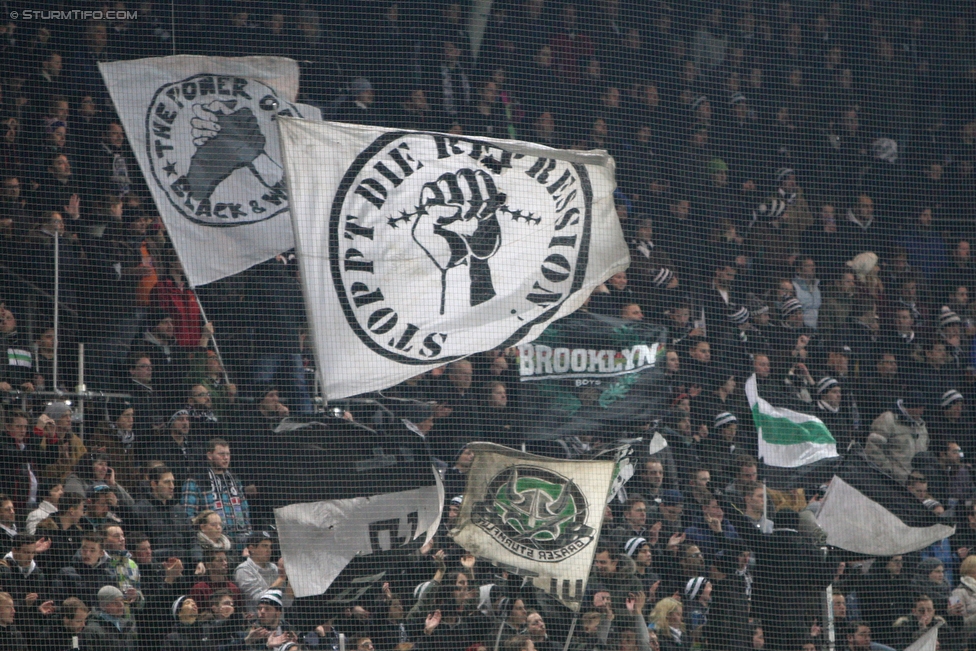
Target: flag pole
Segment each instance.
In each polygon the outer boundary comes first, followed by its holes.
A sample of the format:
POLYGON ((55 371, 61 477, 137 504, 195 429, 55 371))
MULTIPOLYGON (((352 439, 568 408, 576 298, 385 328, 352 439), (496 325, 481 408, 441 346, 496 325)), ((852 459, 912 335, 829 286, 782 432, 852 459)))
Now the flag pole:
MULTIPOLYGON (((217 343, 215 334, 211 334, 210 339, 217 357, 220 362, 225 381, 225 383, 230 384, 230 380, 220 351, 217 343)), ((203 306, 194 288, 193 295, 205 323, 210 323, 203 306)))
POLYGON ((579 615, 578 612, 575 612, 572 621, 563 649, 563 651, 568 651, 577 623, 579 615))

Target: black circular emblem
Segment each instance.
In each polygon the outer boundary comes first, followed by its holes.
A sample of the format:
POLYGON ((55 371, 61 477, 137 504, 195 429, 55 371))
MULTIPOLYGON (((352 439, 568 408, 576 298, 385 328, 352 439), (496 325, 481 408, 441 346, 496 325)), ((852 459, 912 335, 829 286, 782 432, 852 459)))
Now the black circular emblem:
POLYGON ((202 225, 222 227, 249 224, 268 219, 288 210, 278 137, 274 123, 276 116, 303 117, 299 107, 280 98, 270 86, 256 80, 228 75, 200 74, 160 87, 153 96, 146 117, 147 151, 153 182, 162 190, 173 207, 189 220, 202 225))
POLYGON ((524 155, 481 140, 426 133, 390 132, 377 139, 358 156, 346 172, 335 197, 330 217, 329 250, 333 282, 350 326, 371 350, 406 365, 444 362, 484 349, 486 340, 494 347, 510 345, 523 337, 530 327, 552 318, 562 303, 583 285, 588 255, 592 200, 590 181, 584 166, 552 158, 524 155))

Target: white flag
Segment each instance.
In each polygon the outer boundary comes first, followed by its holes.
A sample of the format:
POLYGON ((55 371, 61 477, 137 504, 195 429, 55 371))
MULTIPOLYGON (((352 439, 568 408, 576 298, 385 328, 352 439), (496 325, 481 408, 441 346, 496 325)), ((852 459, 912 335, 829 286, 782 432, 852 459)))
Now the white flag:
POLYGON ((397 548, 423 535, 426 542, 433 538, 438 529, 444 497, 444 489, 437 471, 432 469, 430 485, 413 490, 344 499, 296 503, 275 509, 275 518, 279 533, 279 541, 295 596, 300 598, 324 593, 354 557, 397 548))
POLYGON ((202 285, 239 272, 294 247, 275 120, 280 116, 320 119, 319 109, 296 103, 300 71, 293 60, 277 57, 224 58, 182 55, 98 64, 133 150, 192 287, 202 285))
POLYGON ((936 651, 939 647, 938 632, 942 624, 936 624, 932 626, 912 644, 906 647, 904 651, 936 651))
POLYGON ((759 396, 759 384, 754 373, 746 382, 744 388, 751 409, 758 434, 759 457, 769 466, 794 468, 825 459, 838 457, 835 440, 823 422, 815 416, 772 404, 763 396, 759 396))
POLYGON ((461 137, 283 118, 278 121, 307 309, 326 397, 335 399, 387 388, 440 365, 476 353, 535 339, 552 320, 575 312, 597 285, 629 265, 629 255, 613 205, 614 161, 604 152, 569 152, 522 142, 461 137))
POLYGON ((457 543, 476 556, 487 559, 503 569, 531 578, 534 586, 558 599, 574 611, 579 609, 595 554, 605 506, 616 466, 615 460, 568 461, 556 460, 520 452, 490 443, 472 443, 467 447, 476 453, 467 477, 464 500, 452 535, 457 543))

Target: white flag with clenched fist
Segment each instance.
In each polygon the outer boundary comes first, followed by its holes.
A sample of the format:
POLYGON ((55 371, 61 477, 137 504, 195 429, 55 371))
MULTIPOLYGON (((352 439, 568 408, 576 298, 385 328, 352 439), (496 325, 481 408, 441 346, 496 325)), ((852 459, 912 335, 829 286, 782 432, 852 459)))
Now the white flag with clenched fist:
POLYGON ((191 285, 198 286, 235 274, 292 248, 294 243, 275 120, 282 117, 321 119, 317 108, 296 103, 299 78, 298 66, 293 60, 277 57, 228 58, 195 56, 175 56, 98 64, 129 141, 191 285))
POLYGON ((394 130, 354 125, 283 118, 278 121, 286 180, 308 314, 326 397, 335 399, 387 388, 428 370, 476 353, 533 340, 554 320, 579 309, 594 288, 629 265, 628 251, 614 207, 614 160, 603 151, 570 152, 522 142, 394 130))

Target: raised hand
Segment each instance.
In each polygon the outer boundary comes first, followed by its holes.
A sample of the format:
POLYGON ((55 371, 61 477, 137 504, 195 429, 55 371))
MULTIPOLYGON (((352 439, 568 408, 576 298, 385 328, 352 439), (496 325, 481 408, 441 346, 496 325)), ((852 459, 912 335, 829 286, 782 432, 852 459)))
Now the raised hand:
POLYGON ((501 231, 496 213, 507 197, 498 191, 491 176, 484 171, 464 169, 454 173, 444 173, 437 181, 425 184, 421 192, 419 213, 413 224, 412 237, 442 273, 442 291, 440 313, 444 313, 446 294, 446 277, 449 270, 459 266, 468 266, 470 279, 470 306, 480 305, 495 295, 489 268, 486 261, 497 252, 501 244, 501 231))

